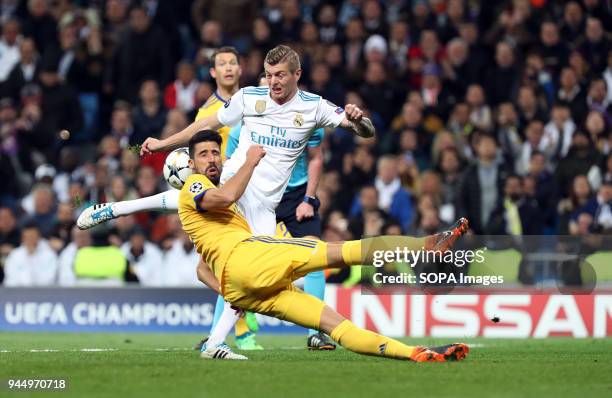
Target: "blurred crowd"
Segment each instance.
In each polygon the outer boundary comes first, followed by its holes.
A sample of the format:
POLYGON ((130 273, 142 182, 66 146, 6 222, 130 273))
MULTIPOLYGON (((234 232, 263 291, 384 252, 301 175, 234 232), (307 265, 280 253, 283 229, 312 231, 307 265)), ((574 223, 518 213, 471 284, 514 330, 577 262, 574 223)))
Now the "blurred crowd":
MULTIPOLYGON (((75 284, 75 254, 78 248, 91 246, 96 237, 73 227, 79 212, 89 204, 145 197, 169 189, 161 174, 163 157, 139 158, 130 147, 149 137, 167 136, 185 127, 215 88, 209 72, 211 52, 223 45, 235 46, 241 54, 241 86, 256 85, 266 51, 281 43, 289 44, 301 54, 303 70, 300 87, 340 105, 350 102, 361 106, 376 125, 376 140, 363 140, 340 128, 324 133, 325 169, 319 188, 324 240, 342 240, 384 234, 428 234, 442 230, 460 216, 468 217, 474 234, 542 235, 553 234, 582 236, 612 232, 612 4, 604 0, 559 1, 543 0, 476 1, 472 0, 275 0, 255 1, 233 0, 1 0, 0 9, 0 246, 6 285, 75 284)), ((147 285, 193 284, 196 256, 175 215, 143 213, 117 220, 106 234, 121 251, 129 265, 124 279, 147 285)))

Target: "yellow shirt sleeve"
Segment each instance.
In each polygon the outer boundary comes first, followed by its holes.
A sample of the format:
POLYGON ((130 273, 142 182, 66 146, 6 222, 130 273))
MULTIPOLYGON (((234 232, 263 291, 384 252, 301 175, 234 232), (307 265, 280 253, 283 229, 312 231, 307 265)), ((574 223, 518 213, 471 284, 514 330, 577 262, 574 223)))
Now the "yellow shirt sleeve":
POLYGON ((192 174, 186 181, 181 191, 179 207, 183 206, 191 210, 203 211, 202 210, 199 205, 201 200, 209 189, 217 187, 204 175, 200 174, 192 174))

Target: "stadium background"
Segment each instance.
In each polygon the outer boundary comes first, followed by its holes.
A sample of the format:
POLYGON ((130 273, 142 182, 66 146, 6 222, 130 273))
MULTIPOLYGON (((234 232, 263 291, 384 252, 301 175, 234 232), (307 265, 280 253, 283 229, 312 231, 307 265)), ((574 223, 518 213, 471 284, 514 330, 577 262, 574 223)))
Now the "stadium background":
MULTIPOLYGON (((92 243, 90 233, 75 231, 74 221, 81 210, 92 203, 140 198, 168 189, 160 174, 165 153, 140 159, 130 148, 150 136, 159 137, 176 132, 192 121, 199 106, 215 91, 208 62, 214 48, 231 44, 241 52, 242 86, 255 84, 268 48, 287 42, 301 54, 303 69, 301 87, 339 104, 356 103, 365 109, 377 128, 377 140, 362 140, 341 129, 326 132, 324 173, 318 192, 324 226, 323 239, 332 241, 384 234, 427 234, 444 229, 456 216, 468 216, 475 234, 538 235, 571 235, 581 239, 612 231, 612 44, 610 36, 612 13, 608 1, 527 1, 398 0, 292 1, 189 0, 131 2, 127 0, 89 1, 6 1, 0 7, 2 30, 0 45, 0 242, 3 270, 16 269, 16 276, 3 271, 4 285, 23 289, 2 289, 3 329, 54 328, 51 318, 62 312, 52 303, 61 303, 67 317, 74 316, 74 301, 88 302, 82 289, 28 290, 33 286, 67 287, 80 284, 73 271, 75 251, 92 243)), ((199 286, 193 271, 196 260, 176 215, 144 213, 114 221, 111 241, 122 248, 140 285, 150 287, 199 286)), ((418 314, 451 324, 466 314, 410 299, 360 297, 358 266, 351 272, 328 275, 328 282, 343 285, 329 288, 327 300, 367 325, 391 335, 413 335, 410 323, 418 314)), ((536 335, 538 321, 550 303, 549 333, 609 336, 610 295, 556 299, 527 290, 507 305, 522 306, 533 321, 523 329, 515 318, 516 337, 536 335), (561 311, 570 322, 554 323, 561 311), (576 314, 585 324, 576 326, 576 314)), ((515 280, 527 289, 544 284, 580 284, 580 275, 554 266, 536 268, 523 264, 516 267, 515 280)), ((446 330, 440 335, 486 334, 488 297, 484 295, 456 303, 474 308, 463 329, 446 330)), ((142 290, 141 301, 154 300, 161 290, 142 290)), ((177 291, 173 297, 179 306, 192 302, 177 291)), ((209 325, 207 307, 196 325, 209 325)), ((432 334, 430 323, 414 335, 432 334)), ((602 248, 585 244, 590 254, 602 248)), ((113 298, 95 297, 102 305, 113 298)), ((80 330, 78 323, 61 330, 80 330)), ((105 309, 98 318, 111 317, 105 309)))

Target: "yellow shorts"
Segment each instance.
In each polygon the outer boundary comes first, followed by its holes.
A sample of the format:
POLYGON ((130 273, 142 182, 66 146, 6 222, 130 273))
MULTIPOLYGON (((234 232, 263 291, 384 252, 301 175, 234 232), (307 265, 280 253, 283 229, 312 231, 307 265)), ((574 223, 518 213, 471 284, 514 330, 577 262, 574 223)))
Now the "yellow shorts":
POLYGON ((317 329, 324 304, 321 300, 305 293, 293 285, 293 281, 313 271, 322 269, 326 264, 327 243, 321 241, 302 239, 281 239, 270 236, 256 236, 236 245, 223 269, 222 292, 225 300, 241 308, 292 322, 306 327, 317 329))

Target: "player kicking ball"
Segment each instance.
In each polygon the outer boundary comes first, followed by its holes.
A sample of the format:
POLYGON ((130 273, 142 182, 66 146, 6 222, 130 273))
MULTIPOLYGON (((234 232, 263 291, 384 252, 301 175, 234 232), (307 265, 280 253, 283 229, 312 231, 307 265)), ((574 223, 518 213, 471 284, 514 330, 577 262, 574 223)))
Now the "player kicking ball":
POLYGON ((329 243, 317 240, 288 238, 280 239, 273 236, 253 235, 236 201, 242 197, 255 170, 266 153, 261 145, 252 145, 246 150, 243 165, 218 189, 221 169, 221 138, 218 133, 208 130, 195 133, 189 141, 190 165, 195 173, 187 179, 179 198, 179 216, 184 229, 191 238, 204 260, 203 267, 209 265, 219 284, 220 290, 226 301, 241 309, 256 312, 324 332, 339 344, 357 353, 418 362, 445 362, 465 359, 470 347, 461 343, 438 347, 408 346, 398 341, 358 327, 319 300, 295 287, 292 282, 310 272, 361 264, 371 264, 374 251, 403 247, 413 250, 447 251, 460 235, 467 231, 467 220, 460 219, 452 230, 422 238, 395 236, 383 236, 353 241, 329 243))

